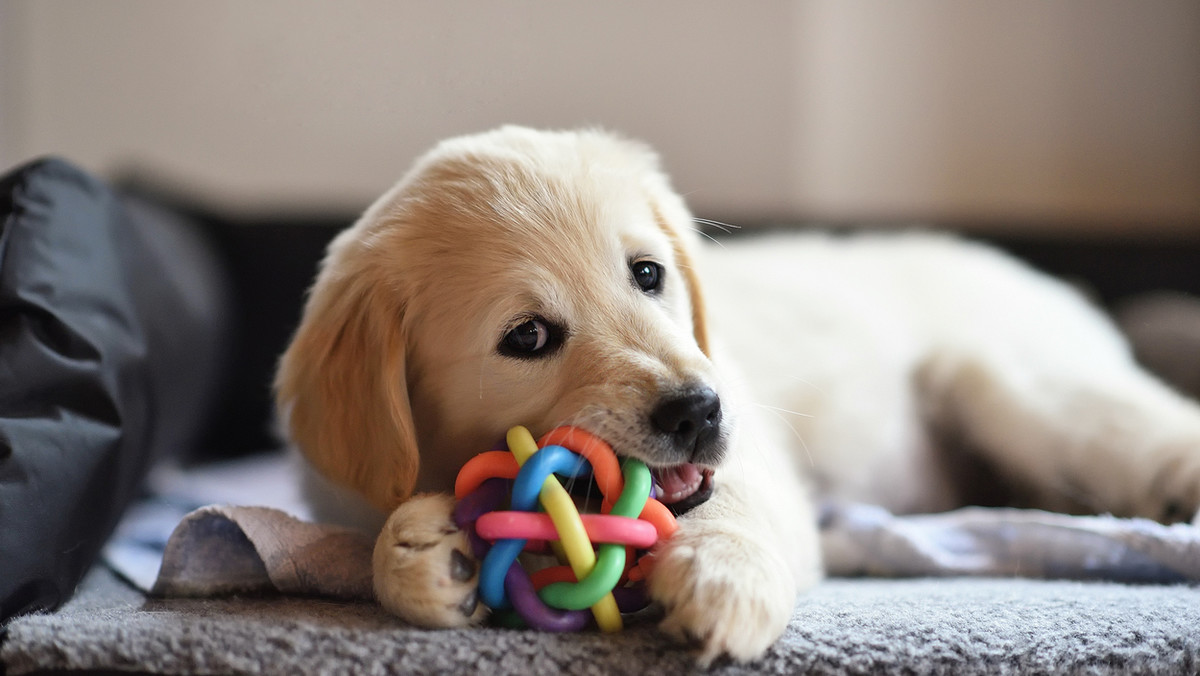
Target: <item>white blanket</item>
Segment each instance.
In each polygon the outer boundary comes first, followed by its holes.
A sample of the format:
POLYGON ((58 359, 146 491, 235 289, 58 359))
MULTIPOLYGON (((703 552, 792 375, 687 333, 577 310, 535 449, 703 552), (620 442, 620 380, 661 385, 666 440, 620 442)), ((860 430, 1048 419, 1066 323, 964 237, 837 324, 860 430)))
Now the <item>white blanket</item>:
POLYGON ((1110 516, 1071 516, 1041 511, 992 508, 968 508, 942 514, 895 516, 876 506, 850 504, 827 507, 823 517, 822 546, 828 572, 835 576, 874 576, 897 577, 973 575, 1157 583, 1200 581, 1200 528, 1185 524, 1166 526, 1144 519, 1120 519, 1110 516))
MULTIPOLYGON (((303 509, 292 487, 300 484, 289 461, 281 454, 196 471, 159 473, 151 484, 156 495, 132 511, 105 553, 110 566, 138 585, 161 595, 203 596, 262 591, 352 599, 370 599, 371 535, 294 518, 303 509), (211 506, 196 510, 179 520, 186 510, 205 502, 206 492, 215 499, 248 505, 268 504, 281 510, 254 506, 211 506), (280 494, 264 493, 263 486, 285 487, 280 494)), ((896 516, 878 507, 856 504, 828 504, 822 512, 822 544, 827 570, 831 576, 1004 576, 1153 583, 1200 582, 1200 528, 1190 525, 1164 526, 1147 520, 1068 516, 1033 510, 971 508, 935 515, 896 516)))

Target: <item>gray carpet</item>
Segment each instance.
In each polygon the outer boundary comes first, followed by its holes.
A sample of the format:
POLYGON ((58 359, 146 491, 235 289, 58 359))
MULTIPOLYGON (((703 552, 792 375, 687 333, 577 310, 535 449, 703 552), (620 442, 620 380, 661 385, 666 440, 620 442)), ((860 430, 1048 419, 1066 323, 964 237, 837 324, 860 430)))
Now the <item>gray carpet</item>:
MULTIPOLYGON (((168 674, 413 673, 513 674, 620 673, 685 674, 695 671, 688 651, 655 632, 651 617, 616 635, 583 634, 561 635, 498 629, 431 631, 407 628, 372 605, 277 597, 210 600, 149 600, 100 567, 89 576, 79 596, 58 613, 19 618, 10 625, 0 656, 12 675, 55 669, 148 671, 168 674)), ((1200 672, 1200 588, 1193 586, 1130 586, 1121 584, 965 578, 897 580, 833 579, 799 600, 789 631, 762 660, 749 664, 715 663, 711 673, 846 674, 891 673, 998 674, 1010 673, 1081 674, 1135 673, 1192 674, 1200 672)))

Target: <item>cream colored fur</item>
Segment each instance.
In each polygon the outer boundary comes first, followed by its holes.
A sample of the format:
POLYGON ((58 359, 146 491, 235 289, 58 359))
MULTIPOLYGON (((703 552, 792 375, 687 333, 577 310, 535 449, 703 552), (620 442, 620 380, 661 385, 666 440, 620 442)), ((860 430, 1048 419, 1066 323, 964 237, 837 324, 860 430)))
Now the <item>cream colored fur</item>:
POLYGON ((597 131, 551 133, 508 127, 440 144, 331 245, 295 339, 282 360, 276 387, 293 439, 320 472, 390 516, 376 546, 375 583, 381 603, 402 617, 427 626, 459 626, 479 621, 483 612, 471 605, 476 579, 448 562, 451 550, 467 551, 464 537, 450 524, 448 492, 459 466, 519 422, 539 433, 564 422, 582 425, 608 439, 619 452, 656 462, 644 420, 660 393, 694 382, 707 383, 721 395, 726 449, 712 498, 683 517, 678 535, 660 547, 650 592, 665 608, 664 630, 697 643, 702 661, 724 654, 747 660, 760 654, 784 631, 798 593, 819 582, 821 567, 813 499, 819 494, 878 503, 898 511, 949 509, 973 499, 954 469, 964 454, 986 462, 1032 506, 1167 518, 1195 510, 1200 499, 1200 410, 1139 370, 1108 321, 1068 288, 990 250, 942 236, 919 234, 845 237, 789 234, 700 246, 688 212, 646 147, 597 131), (552 357, 524 362, 499 354, 496 346, 515 321, 548 314, 568 328, 563 347, 552 357), (647 297, 631 284, 627 262, 640 255, 662 263, 666 281, 661 297, 647 297))

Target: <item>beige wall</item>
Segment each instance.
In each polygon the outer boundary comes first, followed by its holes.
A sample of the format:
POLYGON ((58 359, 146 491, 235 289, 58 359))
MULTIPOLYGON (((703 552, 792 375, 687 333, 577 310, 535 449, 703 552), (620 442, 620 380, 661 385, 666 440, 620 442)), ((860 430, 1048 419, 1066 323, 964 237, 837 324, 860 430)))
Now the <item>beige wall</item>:
POLYGON ((947 214, 984 218, 1085 219, 1200 222, 1200 3, 1192 1, 1058 0, 959 1, 917 0, 888 3, 855 0, 799 4, 794 49, 798 74, 793 183, 799 205, 821 214, 947 214))
POLYGON ((766 217, 1044 219, 1200 223, 1200 4, 1190 0, 918 1, 891 3, 851 0, 737 3, 722 0, 445 2, 152 1, 77 2, 0 0, 0 164, 47 152, 62 153, 101 173, 133 166, 239 209, 358 208, 397 177, 417 154, 439 138, 511 121, 544 126, 604 125, 647 139, 660 149, 680 188, 700 214, 742 220, 766 217))
POLYGON ((789 7, 765 4, 748 13, 731 2, 373 2, 325 3, 276 0, 203 2, 19 3, 21 95, 13 102, 19 129, 18 154, 59 151, 104 170, 135 162, 241 205, 362 203, 398 178, 414 157, 440 138, 511 122, 543 126, 605 125, 650 140, 660 148, 683 189, 696 193, 697 204, 733 213, 781 213, 787 209, 788 146, 779 140, 790 116, 789 7))

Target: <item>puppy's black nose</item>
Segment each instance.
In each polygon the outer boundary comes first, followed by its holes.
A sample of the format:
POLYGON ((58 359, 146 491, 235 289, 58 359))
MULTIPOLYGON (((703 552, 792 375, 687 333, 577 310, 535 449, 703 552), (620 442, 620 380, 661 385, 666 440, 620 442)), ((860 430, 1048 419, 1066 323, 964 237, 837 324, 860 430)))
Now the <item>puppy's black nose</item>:
POLYGON ((721 417, 721 408, 719 396, 711 388, 703 387, 686 391, 682 394, 665 399, 653 410, 650 417, 655 428, 670 438, 674 447, 688 454, 689 458, 717 431, 721 417))

